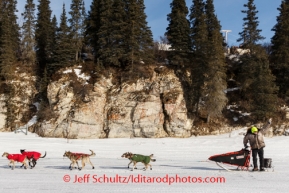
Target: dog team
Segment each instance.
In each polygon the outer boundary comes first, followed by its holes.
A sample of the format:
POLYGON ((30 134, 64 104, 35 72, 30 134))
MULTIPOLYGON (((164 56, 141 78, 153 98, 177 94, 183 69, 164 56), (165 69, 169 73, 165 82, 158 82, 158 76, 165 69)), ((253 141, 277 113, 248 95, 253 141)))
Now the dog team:
MULTIPOLYGON (((22 163, 21 169, 24 165, 24 169, 27 169, 28 165, 26 164, 27 160, 32 170, 36 166, 38 158, 43 158, 46 156, 46 152, 42 157, 40 152, 32 151, 27 151, 20 149, 21 154, 10 154, 6 152, 3 153, 2 157, 6 157, 9 161, 9 162, 8 166, 12 168, 12 171, 15 167, 15 162, 19 162, 22 163)), ((90 163, 90 164, 94 170, 94 166, 90 160, 90 157, 96 155, 91 149, 91 154, 80 153, 76 153, 68 151, 65 151, 63 157, 66 157, 70 159, 71 163, 69 166, 70 171, 71 170, 73 169, 75 164, 77 165, 77 169, 80 170, 84 168, 86 163, 90 163), (81 161, 81 166, 80 168, 77 161, 81 161)), ((150 163, 151 161, 155 163, 156 159, 152 159, 153 155, 152 153, 150 156, 146 156, 139 154, 134 154, 130 152, 126 152, 120 157, 126 158, 130 160, 130 163, 128 164, 128 168, 131 163, 133 163, 132 172, 135 168, 136 170, 136 164, 141 161, 144 165, 144 166, 143 170, 147 170, 148 166, 150 166, 150 170, 152 170, 152 167, 150 163)))

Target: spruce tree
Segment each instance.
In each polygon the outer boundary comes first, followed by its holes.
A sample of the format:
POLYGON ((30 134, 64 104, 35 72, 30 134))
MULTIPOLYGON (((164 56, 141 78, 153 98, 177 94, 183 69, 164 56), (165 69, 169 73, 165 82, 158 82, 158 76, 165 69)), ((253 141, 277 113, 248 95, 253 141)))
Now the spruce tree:
POLYGON ((207 50, 208 40, 208 30, 206 20, 205 7, 205 3, 201 0, 193 0, 193 4, 190 9, 190 15, 189 17, 191 25, 191 30, 190 34, 192 51, 193 52, 193 56, 190 63, 191 77, 192 87, 191 92, 191 96, 192 104, 196 104, 196 114, 198 114, 199 108, 199 103, 201 99, 202 101, 202 96, 204 85, 206 79, 208 67, 207 57, 209 53, 207 50))
POLYGON ((126 18, 125 6, 125 2, 122 0, 114 0, 112 5, 111 24, 111 36, 113 40, 111 47, 112 53, 113 53, 109 61, 114 65, 119 66, 124 69, 125 64, 122 60, 123 56, 125 52, 124 48, 125 36, 125 31, 127 27, 126 18))
POLYGON ((147 26, 146 17, 144 12, 145 8, 143 0, 122 0, 124 1, 117 0, 115 1, 93 0, 86 22, 86 40, 91 47, 93 48, 94 52, 95 61, 98 65, 109 66, 111 65, 120 66, 125 69, 129 69, 133 72, 134 65, 138 65, 144 63, 148 63, 152 61, 153 53, 153 43, 151 29, 147 26))
POLYGON ((126 65, 129 67, 130 71, 134 71, 134 65, 143 65, 142 63, 148 64, 152 60, 153 54, 153 44, 152 33, 150 29, 147 25, 146 19, 145 8, 143 0, 125 0, 126 11, 127 13, 127 18, 126 22, 127 24, 125 34, 125 46, 124 44, 125 50, 124 61, 126 61, 126 65))
POLYGON ((36 43, 36 47, 37 69, 37 74, 39 81, 37 81, 38 83, 37 87, 40 93, 40 96, 43 102, 48 102, 47 97, 47 86, 49 81, 49 77, 47 73, 47 68, 53 57, 53 42, 54 44, 53 39, 54 38, 53 33, 53 27, 51 21, 51 16, 50 1, 48 0, 39 0, 36 26, 35 35, 36 43))
POLYGON ((254 47, 255 52, 241 58, 242 63, 242 67, 238 78, 241 83, 241 88, 243 99, 246 103, 246 110, 253 113, 252 115, 259 120, 263 120, 265 116, 267 118, 274 115, 277 111, 278 103, 277 105, 278 99, 277 97, 278 89, 275 84, 275 76, 270 72, 268 56, 263 47, 259 46, 254 47))
POLYGON ((18 3, 14 0, 3 0, 1 4, 1 15, 0 48, 1 46, 0 53, 0 71, 2 78, 7 79, 12 79, 8 77, 13 77, 12 66, 17 60, 17 58, 19 54, 19 44, 20 42, 19 27, 17 23, 17 16, 15 15, 16 9, 16 3, 18 3))
POLYGON ((275 33, 271 40, 272 45, 271 60, 271 67, 275 76, 276 76, 276 83, 278 87, 279 85, 279 93, 280 97, 284 98, 289 96, 289 84, 288 86, 289 78, 289 40, 288 36, 289 32, 289 24, 288 20, 289 12, 289 0, 283 0, 281 3, 280 7, 278 9, 280 13, 278 17, 277 18, 277 23, 272 30, 272 31, 276 32, 275 33))
POLYGON ((96 63, 98 63, 97 60, 98 57, 96 53, 98 49, 97 47, 98 45, 98 33, 100 25, 99 6, 99 2, 102 0, 93 0, 90 7, 90 11, 88 11, 88 15, 85 22, 86 26, 85 31, 85 41, 87 45, 91 47, 92 50, 94 50, 94 59, 96 63))
POLYGON ((72 39, 72 34, 67 24, 67 18, 65 8, 65 4, 63 4, 63 9, 60 20, 60 25, 57 31, 55 49, 53 59, 54 57, 53 64, 49 64, 49 74, 53 74, 58 70, 61 68, 73 65, 75 49, 73 48, 72 39))
POLYGON ((51 48, 52 44, 51 39, 52 32, 51 15, 51 10, 49 6, 51 1, 47 0, 39 0, 38 9, 37 19, 35 35, 36 39, 36 54, 38 63, 37 72, 39 73, 37 73, 39 77, 43 77, 44 69, 45 71, 46 67, 50 60, 52 52, 51 48))
POLYGON ((25 7, 25 12, 23 13, 22 14, 24 21, 22 27, 22 40, 21 45, 22 43, 22 59, 24 63, 30 66, 34 66, 36 61, 35 44, 35 5, 33 1, 34 0, 27 0, 25 7))
POLYGON ((2 91, 5 95, 4 105, 6 110, 6 118, 5 127, 11 129, 11 130, 15 128, 15 121, 17 118, 17 107, 14 101, 16 93, 15 92, 15 87, 12 83, 16 76, 15 69, 17 64, 17 60, 19 55, 19 47, 20 42, 19 27, 17 23, 17 17, 15 13, 16 11, 16 0, 2 0, 0 4, 1 13, 0 16, 0 76, 1 84, 0 86, 2 91))
POLYGON ((245 13, 247 17, 243 18, 244 23, 243 24, 243 31, 238 34, 241 36, 237 41, 239 42, 242 42, 242 47, 245 48, 253 49, 252 46, 256 45, 259 41, 265 39, 264 37, 260 35, 260 32, 263 30, 258 29, 259 21, 258 22, 258 17, 256 16, 258 12, 254 3, 254 0, 248 0, 248 3, 243 5, 245 6, 243 7, 247 8, 246 10, 242 10, 242 13, 245 13))
POLYGON ((172 50, 169 56, 170 63, 174 65, 182 66, 187 63, 188 63, 188 56, 190 49, 190 24, 187 18, 188 12, 189 12, 187 7, 186 4, 185 0, 173 0, 171 4, 170 5, 171 9, 171 13, 167 15, 167 19, 169 23, 168 27, 166 28, 166 32, 165 34, 168 40, 172 50))
POLYGON ((69 20, 68 20, 70 24, 72 36, 74 51, 75 49, 75 61, 78 61, 81 53, 81 50, 83 46, 84 36, 85 22, 85 17, 86 17, 84 1, 82 0, 72 0, 71 6, 70 7, 71 11, 69 13, 71 16, 69 20))
POLYGON ((201 100, 205 101, 205 108, 208 112, 208 116, 207 121, 210 121, 210 117, 219 116, 222 114, 222 111, 225 106, 227 102, 227 98, 224 91, 227 87, 226 78, 226 67, 224 54, 223 39, 221 32, 220 34, 221 28, 219 22, 215 13, 214 7, 213 0, 207 0, 205 8, 207 28, 208 30, 208 40, 207 49, 211 52, 206 56, 207 60, 207 65, 208 69, 205 71, 206 75, 204 79, 204 84, 202 93, 203 99, 201 100))
POLYGON ((140 33, 138 36, 139 44, 140 62, 143 63, 148 64, 152 63, 153 59, 153 46, 154 48, 153 37, 152 32, 146 20, 147 17, 145 13, 145 8, 144 0, 138 0, 137 2, 139 14, 137 18, 138 24, 138 28, 140 28, 140 33))
POLYGON ((125 33, 126 33, 125 42, 125 53, 124 57, 126 62, 126 65, 129 66, 131 71, 133 71, 134 66, 136 62, 139 62, 138 59, 140 56, 139 57, 138 52, 139 46, 138 48, 137 34, 139 33, 137 25, 137 9, 137 1, 135 0, 125 0, 126 6, 127 17, 126 24, 127 22, 127 27, 125 33))
POLYGON ((243 40, 244 47, 249 49, 251 51, 249 53, 245 54, 240 57, 240 72, 237 76, 237 80, 239 81, 241 87, 241 91, 244 101, 246 101, 246 109, 252 112, 255 117, 260 120, 264 118, 264 115, 267 119, 268 117, 276 112, 277 103, 277 95, 278 89, 275 84, 275 78, 272 74, 269 68, 269 62, 267 53, 261 45, 258 45, 258 41, 264 39, 260 34, 261 30, 257 30, 258 22, 256 15, 257 11, 255 5, 253 4, 253 0, 249 0, 247 4, 243 5, 249 9, 242 12, 247 14, 244 20, 243 28, 243 32, 239 33, 241 37, 239 41, 243 40))
POLYGON ((113 56, 112 50, 111 48, 114 40, 113 40, 111 31, 112 31, 111 19, 112 11, 112 5, 113 1, 109 0, 100 0, 98 9, 99 11, 99 28, 97 32, 98 39, 97 44, 95 51, 95 53, 97 56, 97 60, 104 66, 110 66, 111 64, 110 58, 113 56))
POLYGON ((50 33, 49 44, 48 46, 50 58, 49 59, 49 63, 54 63, 55 61, 54 62, 55 57, 54 57, 56 49, 57 43, 57 33, 59 29, 57 19, 55 15, 54 15, 51 21, 51 29, 50 33))

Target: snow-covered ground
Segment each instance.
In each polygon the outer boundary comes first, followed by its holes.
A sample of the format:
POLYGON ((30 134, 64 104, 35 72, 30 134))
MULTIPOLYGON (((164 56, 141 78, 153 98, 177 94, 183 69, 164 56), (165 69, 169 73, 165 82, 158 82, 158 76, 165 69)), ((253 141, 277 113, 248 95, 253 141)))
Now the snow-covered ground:
POLYGON ((289 153, 288 149, 289 145, 289 138, 284 136, 280 137, 265 138, 266 147, 265 150, 265 158, 272 158, 275 168, 275 172, 251 172, 237 171, 229 172, 222 169, 213 163, 206 162, 207 158, 213 155, 240 150, 243 146, 242 142, 243 136, 238 134, 242 131, 238 130, 230 135, 208 136, 194 137, 183 139, 170 138, 154 139, 137 138, 129 139, 97 139, 85 140, 77 139, 69 140, 57 138, 42 138, 29 132, 27 136, 22 133, 0 133, 0 155, 4 152, 15 153, 19 153, 21 149, 38 151, 42 153, 47 152, 47 156, 39 160, 35 168, 26 170, 19 168, 20 163, 16 164, 16 168, 12 171, 8 166, 8 160, 4 157, 0 157, 0 193, 6 193, 27 192, 31 193, 42 192, 160 192, 228 192, 232 193, 247 192, 288 192, 289 188, 289 153), (91 159, 96 169, 92 169, 88 163, 83 170, 79 171, 75 169, 71 171, 68 168, 70 162, 67 158, 63 158, 64 150, 78 152, 90 153, 89 149, 95 150, 96 156, 91 159), (153 154, 157 162, 152 162, 153 170, 142 171, 142 163, 137 163, 138 169, 131 172, 127 167, 128 160, 120 157, 126 151, 147 155, 153 154), (112 183, 99 183, 104 181, 104 176, 113 178, 118 176, 118 182, 112 183), (211 183, 203 182, 210 179, 211 183), (188 184, 188 179, 192 182, 188 184))

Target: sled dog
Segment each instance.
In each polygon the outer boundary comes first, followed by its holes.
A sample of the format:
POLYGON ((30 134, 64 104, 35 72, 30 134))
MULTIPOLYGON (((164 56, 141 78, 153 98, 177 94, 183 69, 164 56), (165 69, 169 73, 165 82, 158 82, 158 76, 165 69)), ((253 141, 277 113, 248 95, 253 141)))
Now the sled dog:
POLYGON ((155 162, 156 160, 157 159, 152 159, 153 155, 152 153, 150 156, 146 156, 138 154, 134 154, 130 152, 127 152, 125 153, 120 157, 122 157, 126 158, 130 160, 130 163, 128 164, 128 168, 131 163, 133 163, 133 165, 132 172, 135 168, 136 170, 136 165, 138 162, 142 162, 145 165, 144 170, 146 170, 149 165, 151 170, 152 170, 152 165, 151 167, 150 161, 155 162))
POLYGON ((74 153, 69 151, 65 151, 65 152, 63 156, 64 157, 68 157, 71 161, 71 165, 70 163, 69 169, 72 170, 72 167, 73 169, 75 163, 76 163, 79 170, 83 169, 85 165, 85 163, 89 162, 92 167, 93 170, 94 168, 94 167, 91 161, 90 162, 90 157, 93 156, 95 156, 95 153, 91 150, 90 149, 91 153, 89 156, 89 154, 81 153, 74 153), (82 163, 82 167, 80 168, 78 164, 78 161, 81 161, 82 163))
POLYGON ((19 154, 10 154, 6 152, 4 152, 2 156, 3 157, 8 157, 6 158, 10 161, 8 165, 10 168, 12 163, 13 165, 12 170, 14 170, 15 166, 15 162, 19 162, 23 164, 24 165, 24 169, 27 169, 27 162, 26 164, 27 159, 25 155, 19 154))
MULTIPOLYGON (((25 149, 22 149, 20 150, 21 154, 26 156, 29 162, 28 162, 30 167, 32 168, 30 169, 34 168, 37 163, 37 160, 40 158, 42 158, 46 157, 46 152, 45 150, 45 154, 41 157, 41 153, 34 151, 25 151, 25 149)), ((22 167, 25 165, 20 166, 22 167)))

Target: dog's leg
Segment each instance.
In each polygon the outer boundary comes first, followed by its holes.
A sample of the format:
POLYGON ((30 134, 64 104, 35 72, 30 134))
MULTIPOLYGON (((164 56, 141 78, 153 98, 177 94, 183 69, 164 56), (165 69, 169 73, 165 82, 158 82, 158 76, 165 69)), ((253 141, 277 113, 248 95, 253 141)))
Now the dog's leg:
POLYGON ((29 159, 28 164, 31 169, 33 168, 33 160, 31 159, 29 159))
POLYGON ((152 165, 151 164, 147 164, 150 166, 150 170, 152 170, 152 165))
POLYGON ((96 169, 95 168, 90 159, 89 160, 89 161, 92 167, 92 169, 96 169))
POLYGON ((34 158, 26 158, 28 161, 28 163, 27 168, 28 166, 28 165, 32 168, 31 160, 34 158))
POLYGON ((37 162, 35 159, 34 162, 33 168, 36 166, 37 162))
POLYGON ((136 161, 134 168, 135 169, 137 169, 136 165, 137 163, 136 161))
POLYGON ((72 161, 69 167, 69 168, 71 171, 74 165, 74 162, 72 161))
MULTIPOLYGON (((129 167, 129 165, 134 161, 130 160, 132 161, 128 164, 128 169, 129 167)), ((137 169, 136 164, 134 168, 135 169, 137 169)))
POLYGON ((8 165, 11 169, 12 165, 11 167, 12 161, 11 159, 10 162, 9 161, 8 165))
POLYGON ((143 170, 146 171, 147 169, 148 164, 146 164, 144 163, 145 166, 143 170))
POLYGON ((72 170, 74 165, 74 161, 71 161, 71 163, 69 167, 70 170, 72 170))
POLYGON ((74 169, 79 169, 79 168, 77 160, 74 160, 74 163, 73 165, 74 169), (74 164, 76 164, 77 166, 78 167, 75 166, 74 168, 74 164))
POLYGON ((143 161, 142 163, 144 164, 143 170, 145 171, 146 165, 143 161))
POLYGON ((136 166, 136 163, 138 162, 133 162, 133 166, 131 171, 133 171, 136 166))
POLYGON ((77 167, 80 171, 82 168, 80 168, 77 160, 75 161, 77 165, 77 167))
POLYGON ((26 160, 25 160, 22 162, 24 166, 24 169, 27 169, 28 165, 26 164, 26 160))
POLYGON ((78 163, 75 159, 73 162, 72 168, 78 169, 78 163), (77 167, 74 166, 76 163, 77 167))
POLYGON ((128 165, 128 167, 129 169, 129 165, 132 163, 132 159, 128 165))
POLYGON ((75 165, 75 160, 71 160, 70 169, 71 170, 77 167, 73 166, 75 165))
POLYGON ((77 163, 74 161, 72 166, 71 169, 72 171, 73 167, 75 169, 79 169, 75 166, 73 166, 77 163))
POLYGON ((83 159, 82 158, 81 163, 82 167, 78 169, 80 170, 84 168, 85 166, 85 160, 83 159))
POLYGON ((80 170, 84 168, 84 164, 85 165, 83 160, 81 160, 81 165, 82 165, 81 169, 78 165, 78 169, 80 170))
POLYGON ((11 162, 13 163, 12 170, 14 170, 15 166, 15 162, 13 161, 11 162))

